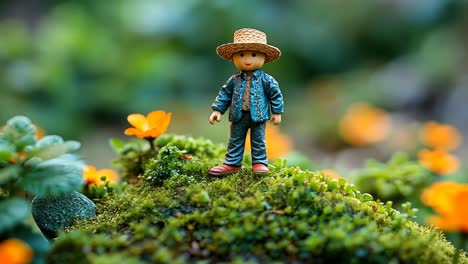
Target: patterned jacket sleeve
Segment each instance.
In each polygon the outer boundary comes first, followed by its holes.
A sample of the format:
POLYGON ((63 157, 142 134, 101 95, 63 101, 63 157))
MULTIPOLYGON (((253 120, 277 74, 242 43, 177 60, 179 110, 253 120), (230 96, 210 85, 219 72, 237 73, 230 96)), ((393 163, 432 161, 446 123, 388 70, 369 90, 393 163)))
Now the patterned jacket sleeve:
POLYGON ((268 96, 270 100, 271 108, 271 112, 274 114, 282 114, 284 111, 284 103, 283 96, 279 87, 278 83, 273 77, 269 76, 269 83, 268 96))
POLYGON ((234 83, 234 76, 233 74, 222 87, 219 92, 218 96, 216 97, 214 102, 212 105, 212 109, 221 112, 221 114, 224 114, 231 104, 233 91, 234 83))

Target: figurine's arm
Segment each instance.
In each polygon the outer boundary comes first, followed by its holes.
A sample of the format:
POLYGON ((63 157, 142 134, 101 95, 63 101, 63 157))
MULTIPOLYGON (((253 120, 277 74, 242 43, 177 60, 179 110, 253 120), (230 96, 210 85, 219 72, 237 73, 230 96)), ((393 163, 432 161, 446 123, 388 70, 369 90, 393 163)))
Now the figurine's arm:
POLYGON ((283 96, 279 87, 279 85, 277 81, 272 77, 270 77, 269 87, 268 91, 268 95, 270 100, 272 116, 271 121, 276 125, 280 124, 281 122, 281 115, 284 111, 284 103, 283 96))
POLYGON ((231 76, 228 80, 222 87, 212 106, 213 112, 210 116, 209 120, 210 124, 213 124, 215 120, 217 122, 221 121, 221 115, 228 109, 231 104, 232 97, 234 84, 234 76, 231 76))

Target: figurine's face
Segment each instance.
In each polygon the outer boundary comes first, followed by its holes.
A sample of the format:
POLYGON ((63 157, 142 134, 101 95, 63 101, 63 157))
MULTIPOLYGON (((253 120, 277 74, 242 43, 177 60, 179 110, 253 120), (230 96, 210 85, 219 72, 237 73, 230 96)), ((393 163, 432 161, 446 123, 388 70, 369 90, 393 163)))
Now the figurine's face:
POLYGON ((265 55, 262 53, 255 51, 241 51, 236 53, 235 53, 232 58, 235 65, 239 70, 248 71, 253 71, 261 68, 263 65, 265 61, 265 55))

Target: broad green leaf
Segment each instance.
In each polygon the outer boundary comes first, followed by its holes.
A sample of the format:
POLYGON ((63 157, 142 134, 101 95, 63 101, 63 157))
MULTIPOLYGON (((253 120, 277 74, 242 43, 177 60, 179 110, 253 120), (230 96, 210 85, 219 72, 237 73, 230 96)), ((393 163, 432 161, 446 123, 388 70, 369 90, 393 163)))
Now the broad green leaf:
POLYGON ((63 143, 64 142, 63 138, 57 135, 47 135, 37 142, 35 146, 38 148, 46 148, 54 145, 63 143))
POLYGON ((12 164, 0 169, 0 185, 3 184, 4 184, 13 179, 19 178, 17 177, 19 176, 21 169, 21 167, 15 164, 12 164))
POLYGON ((83 184, 83 163, 75 158, 71 155, 62 155, 62 156, 39 163, 35 165, 23 175, 25 176, 20 179, 19 185, 24 188, 28 192, 40 196, 55 196, 72 192, 81 188, 83 184))
POLYGON ((66 140, 64 144, 66 144, 68 148, 68 152, 74 152, 78 150, 81 146, 81 143, 77 141, 71 140, 67 141, 66 140))
POLYGON ((42 140, 37 141, 35 145, 27 146, 25 149, 26 152, 32 156, 35 156, 39 151, 47 149, 53 147, 53 146, 62 144, 64 142, 62 138, 62 137, 54 135, 48 135, 41 139, 42 140))
POLYGON ((35 225, 31 225, 29 220, 23 224, 14 226, 13 230, 9 233, 12 234, 14 238, 17 238, 25 242, 33 249, 34 253, 34 261, 30 264, 44 264, 45 262, 44 260, 46 255, 50 252, 51 245, 41 233, 37 232, 37 228, 35 225))
POLYGON ((141 139, 131 139, 126 145, 123 151, 133 150, 134 151, 142 151, 144 152, 149 150, 150 148, 150 146, 147 140, 141 139))
POLYGON ((18 198, 8 198, 10 199, 0 200, 0 234, 6 230, 15 226, 26 219, 29 215, 30 211, 29 203, 25 200, 18 198))
POLYGON ((3 135, 6 140, 15 145, 18 152, 23 150, 26 146, 34 144, 36 141, 36 137, 35 135, 36 129, 30 120, 30 119, 24 116, 16 116, 8 120, 6 125, 3 129, 3 135))
POLYGON ((0 161, 6 161, 8 160, 12 157, 16 157, 16 149, 14 145, 6 140, 2 137, 0 137, 0 161))
POLYGON ((111 146, 115 152, 120 153, 121 151, 124 147, 125 146, 125 142, 119 139, 113 138, 109 140, 110 147, 111 146))
POLYGON ((29 146, 25 149, 29 156, 33 157, 37 157, 43 160, 46 160, 54 158, 64 154, 78 150, 80 146, 80 143, 76 141, 65 141, 59 136, 54 135, 46 136, 40 140, 33 146, 29 146))
POLYGON ((24 162, 24 166, 28 167, 32 167, 42 162, 43 162, 43 160, 37 157, 32 157, 28 159, 24 162))

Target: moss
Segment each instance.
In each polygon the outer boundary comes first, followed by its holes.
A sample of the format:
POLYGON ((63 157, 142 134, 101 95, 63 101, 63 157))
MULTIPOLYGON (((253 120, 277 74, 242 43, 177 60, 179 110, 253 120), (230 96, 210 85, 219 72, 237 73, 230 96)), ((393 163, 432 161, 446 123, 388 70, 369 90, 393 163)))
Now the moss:
POLYGON ((431 175, 419 162, 410 160, 407 154, 403 153, 397 153, 386 163, 381 163, 374 160, 368 160, 366 168, 355 172, 353 176, 354 181, 361 191, 369 193, 383 201, 392 201, 398 204, 402 203, 413 197, 418 197, 421 190, 428 186, 431 182, 431 175))
POLYGON ((90 234, 85 232, 81 232, 75 231, 76 232, 71 232, 65 235, 61 235, 54 243, 53 249, 50 253, 47 259, 48 263, 56 264, 63 263, 81 263, 86 264, 91 263, 87 257, 87 250, 88 246, 87 241, 90 234))
POLYGON ((214 144, 211 140, 205 139, 195 139, 195 138, 178 135, 170 134, 166 134, 155 140, 155 145, 161 148, 165 146, 174 146, 181 150, 185 151, 190 155, 194 155, 200 158, 212 159, 213 158, 218 158, 224 155, 225 146, 221 144, 214 144))
POLYGON ((221 162, 220 158, 223 154, 226 148, 221 144, 213 144, 212 140, 204 139, 199 139, 171 134, 165 134, 155 140, 153 144, 160 151, 154 151, 150 149, 150 145, 148 141, 143 139, 134 139, 130 140, 126 143, 118 139, 110 139, 110 145, 118 155, 118 159, 114 160, 113 164, 119 168, 124 180, 134 183, 138 182, 141 175, 145 174, 145 167, 150 160, 159 162, 161 166, 155 166, 163 168, 156 171, 152 172, 153 176, 148 173, 145 177, 157 176, 152 180, 154 185, 160 185, 164 179, 173 173, 178 173, 174 169, 165 166, 170 165, 174 157, 178 158, 176 151, 182 151, 186 154, 185 158, 190 158, 194 157, 205 160, 209 159, 221 162))
MULTIPOLYGON (((361 193, 357 188, 343 180, 338 181, 329 179, 323 174, 292 168, 275 167, 268 176, 255 176, 248 169, 221 179, 206 176, 206 169, 220 156, 207 158, 211 146, 207 145, 203 150, 192 150, 193 159, 181 159, 185 154, 180 152, 164 162, 164 154, 146 164, 146 175, 172 165, 171 173, 156 185, 150 179, 129 187, 121 193, 108 196, 98 203, 98 215, 95 220, 79 223, 66 233, 62 234, 54 244, 54 251, 51 258, 61 260, 71 256, 73 252, 91 263, 105 263, 104 260, 121 258, 131 263, 182 263, 199 261, 241 263, 270 263, 276 261, 283 263, 304 263, 308 262, 321 263, 450 263, 455 260, 461 263, 468 263, 466 255, 460 254, 443 236, 439 231, 421 226, 410 220, 412 214, 411 207, 401 212, 392 208, 391 203, 385 204, 374 201, 370 195, 361 193), (85 257, 79 252, 87 252, 85 257)), ((176 147, 167 142, 165 146, 176 147)), ((169 150, 167 155, 175 154, 169 150)))

